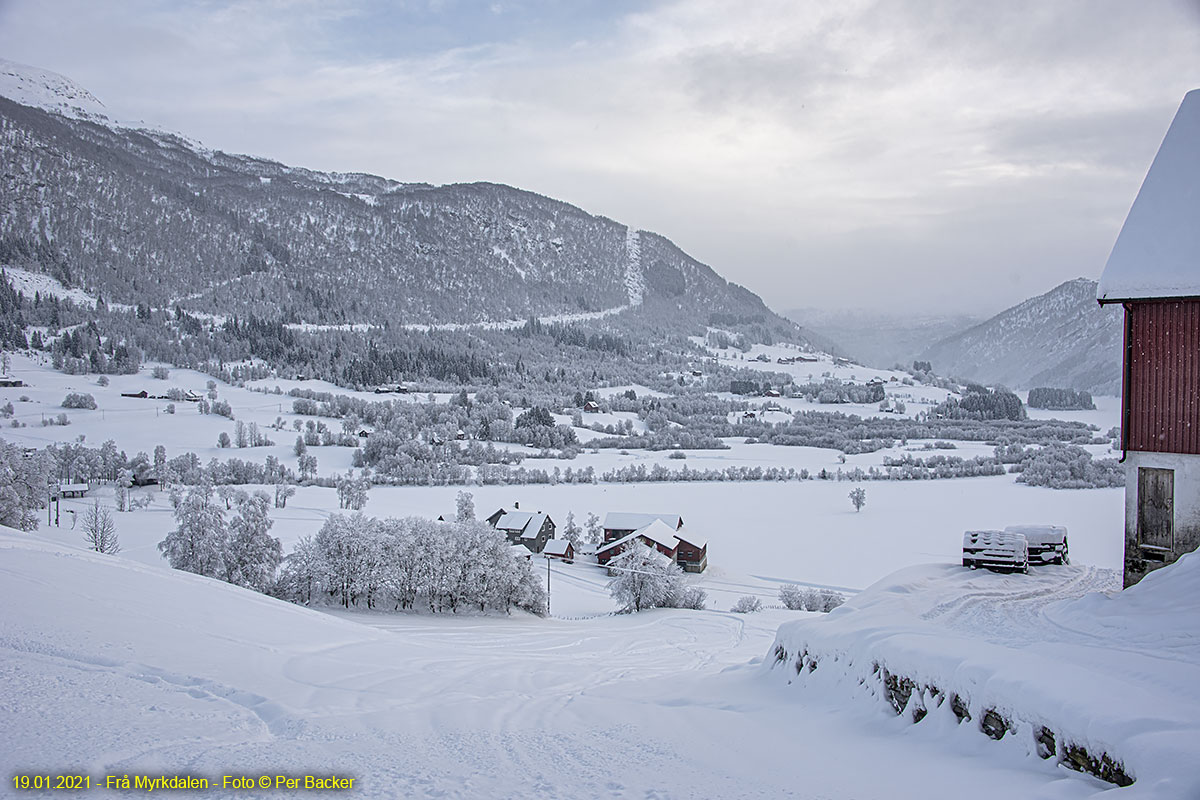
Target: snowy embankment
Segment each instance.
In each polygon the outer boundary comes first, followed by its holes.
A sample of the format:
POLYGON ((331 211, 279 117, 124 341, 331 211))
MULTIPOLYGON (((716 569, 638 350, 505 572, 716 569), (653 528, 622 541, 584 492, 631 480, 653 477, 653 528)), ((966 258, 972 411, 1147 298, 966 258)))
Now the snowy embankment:
POLYGON ((924 727, 945 728, 971 724, 996 739, 1007 735, 1026 750, 1120 783, 1136 780, 1125 796, 1190 799, 1200 796, 1200 557, 1192 554, 1120 593, 1118 574, 1092 567, 1041 567, 1025 575, 1007 576, 946 565, 907 567, 882 580, 825 617, 787 623, 780 627, 768 668, 807 691, 871 696, 924 727))

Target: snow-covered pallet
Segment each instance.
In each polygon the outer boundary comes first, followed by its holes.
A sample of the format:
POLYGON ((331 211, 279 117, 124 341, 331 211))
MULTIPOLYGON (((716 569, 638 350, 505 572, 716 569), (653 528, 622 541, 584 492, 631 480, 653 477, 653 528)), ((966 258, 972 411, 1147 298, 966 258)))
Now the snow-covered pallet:
POLYGON ((1029 563, 1034 564, 1069 564, 1067 533, 1066 527, 1053 525, 1019 525, 1005 527, 1004 532, 1024 536, 1027 543, 1029 563))
POLYGON ((1023 535, 1007 531, 987 530, 977 530, 964 532, 962 562, 963 566, 973 568, 983 567, 1002 570, 1027 572, 1029 563, 1029 553, 1028 542, 1023 535))

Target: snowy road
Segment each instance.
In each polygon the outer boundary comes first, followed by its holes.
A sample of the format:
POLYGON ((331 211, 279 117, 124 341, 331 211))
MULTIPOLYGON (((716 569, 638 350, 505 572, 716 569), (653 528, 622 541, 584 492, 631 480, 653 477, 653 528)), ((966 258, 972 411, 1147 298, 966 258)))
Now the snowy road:
MULTIPOLYGON (((574 621, 465 616, 347 615, 370 626, 281 603, 207 579, 74 550, 30 536, 0 535, 0 718, 6 741, 0 765, 6 774, 82 770, 96 779, 108 774, 189 773, 219 780, 222 775, 327 774, 356 777, 354 797, 917 798, 1073 798, 1091 796, 1099 785, 1018 753, 983 745, 977 735, 935 739, 900 729, 882 711, 840 698, 801 696, 765 676, 759 663, 779 623, 795 612, 770 611, 745 617, 719 612, 666 611, 574 621)), ((254 796, 254 792, 208 792, 204 796, 254 796)))

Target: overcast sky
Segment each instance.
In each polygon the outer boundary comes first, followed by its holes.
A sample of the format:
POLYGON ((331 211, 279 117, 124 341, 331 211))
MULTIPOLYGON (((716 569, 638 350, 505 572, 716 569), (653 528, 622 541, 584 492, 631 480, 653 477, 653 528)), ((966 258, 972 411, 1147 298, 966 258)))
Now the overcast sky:
POLYGON ((624 0, 499 0, 495 2, 347 0, 189 1, 0 0, 0 56, 62 73, 93 92, 118 119, 138 119, 187 134, 211 147, 323 170, 371 172, 407 182, 497 181, 558 198, 633 226, 660 232, 727 278, 756 290, 776 311, 805 306, 992 313, 1076 276, 1098 277, 1129 206, 1184 93, 1200 86, 1200 3, 1181 0, 1110 0, 809 2, 798 0, 635 2, 624 0))

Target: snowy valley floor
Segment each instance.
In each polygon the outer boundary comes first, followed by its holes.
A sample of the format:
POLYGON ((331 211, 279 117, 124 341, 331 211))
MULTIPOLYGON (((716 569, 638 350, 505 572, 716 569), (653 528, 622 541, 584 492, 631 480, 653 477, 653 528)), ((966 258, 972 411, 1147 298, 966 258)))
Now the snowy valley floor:
MULTIPOLYGON (((581 620, 369 614, 338 615, 299 608, 204 578, 86 552, 33 535, 3 534, 0 538, 0 722, 4 734, 2 767, 12 795, 12 774, 83 771, 95 780, 109 774, 273 775, 279 773, 354 776, 360 797, 685 798, 1083 798, 1110 791, 1112 787, 1036 758, 1024 749, 957 727, 910 726, 875 704, 838 692, 799 690, 776 679, 763 662, 780 622, 798 619, 797 612, 769 611, 745 617, 722 612, 667 611, 581 620)), ((254 792, 209 791, 201 796, 255 796, 254 792)))

